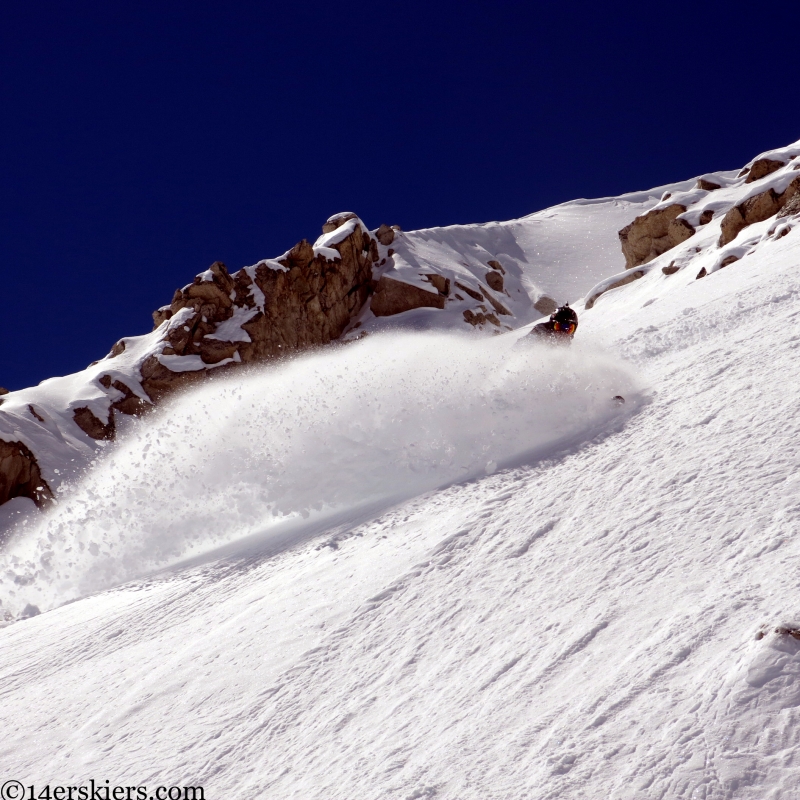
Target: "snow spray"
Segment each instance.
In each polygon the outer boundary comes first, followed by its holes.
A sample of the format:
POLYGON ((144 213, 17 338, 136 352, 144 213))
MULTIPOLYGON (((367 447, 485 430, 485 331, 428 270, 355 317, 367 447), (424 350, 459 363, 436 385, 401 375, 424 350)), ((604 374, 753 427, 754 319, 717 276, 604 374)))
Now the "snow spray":
POLYGON ((121 583, 265 530, 279 520, 380 501, 393 502, 458 481, 474 479, 513 463, 550 455, 562 445, 596 435, 609 421, 633 410, 637 387, 632 370, 615 358, 575 343, 569 348, 516 342, 512 336, 486 337, 435 333, 385 333, 216 380, 180 395, 128 431, 83 478, 60 495, 58 506, 18 532, 0 554, 0 613, 18 614, 28 603, 42 610, 121 583), (623 412, 611 399, 620 393, 630 399, 623 412))

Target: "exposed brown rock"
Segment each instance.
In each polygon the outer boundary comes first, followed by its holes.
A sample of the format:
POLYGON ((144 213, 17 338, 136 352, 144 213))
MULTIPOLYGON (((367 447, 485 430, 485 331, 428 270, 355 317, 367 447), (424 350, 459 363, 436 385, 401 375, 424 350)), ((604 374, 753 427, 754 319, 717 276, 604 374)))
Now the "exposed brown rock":
POLYGON ((340 227, 350 220, 358 218, 357 215, 351 212, 347 212, 336 215, 328 220, 322 227, 323 234, 332 232, 340 227))
POLYGON ((734 240, 741 230, 752 224, 763 221, 776 214, 793 201, 800 191, 800 178, 796 178, 780 196, 771 188, 730 209, 722 220, 719 246, 723 246, 734 240))
POLYGON ((707 209, 702 212, 699 219, 699 224, 702 225, 708 224, 713 218, 715 211, 707 209))
POLYGON ((382 223, 377 230, 375 235, 380 244, 387 246, 393 243, 395 236, 395 232, 393 228, 382 223))
POLYGON ((782 218, 797 214, 800 214, 800 192, 796 192, 793 196, 784 206, 778 214, 778 218, 782 218))
POLYGON ((443 294, 434 293, 413 285, 383 275, 379 280, 370 307, 376 317, 389 316, 418 308, 432 308, 443 309, 445 305, 445 298, 443 294))
POLYGON ((497 292, 502 292, 504 288, 504 280, 502 275, 495 271, 487 273, 486 278, 486 283, 491 289, 497 292))
POLYGON ((630 269, 648 262, 692 236, 696 230, 685 220, 676 218, 686 211, 686 206, 675 204, 665 208, 653 210, 637 218, 619 232, 622 249, 626 259, 626 268, 630 269))
POLYGON ((456 287, 460 289, 475 300, 480 302, 480 301, 484 300, 483 294, 468 287, 460 282, 456 281, 455 283, 456 287))
POLYGON ((219 371, 214 369, 213 374, 206 370, 196 370, 181 372, 175 372, 169 369, 160 362, 156 356, 149 356, 140 367, 142 385, 153 403, 156 404, 168 395, 180 390, 187 388, 208 379, 212 375, 219 371))
POLYGON ((113 414, 109 413, 109 418, 107 423, 102 423, 88 407, 79 407, 74 410, 73 415, 74 421, 87 435, 96 440, 110 440, 114 438, 115 432, 115 426, 113 414))
POLYGON ((747 226, 744 214, 740 206, 733 206, 725 215, 721 223, 721 234, 718 243, 720 247, 732 241, 738 234, 743 229, 747 226))
POLYGON ((585 306, 586 310, 591 309, 601 295, 612 290, 628 284, 644 276, 645 272, 642 270, 637 270, 634 272, 630 273, 623 278, 607 286, 589 297, 586 302, 585 306))
POLYGON ((31 415, 40 422, 43 423, 45 422, 45 419, 40 415, 32 404, 28 404, 28 410, 31 415))
POLYGON ((11 393, 6 388, 2 387, 0 387, 0 396, 5 395, 11 393))
POLYGON ((490 322, 497 327, 500 327, 500 321, 494 314, 481 312, 482 311, 474 312, 468 309, 463 312, 463 316, 466 322, 474 326, 484 325, 487 321, 490 322))
POLYGON ((696 277, 696 279, 700 279, 705 277, 707 275, 707 271, 705 267, 703 267, 698 273, 696 277))
POLYGON ((555 300, 543 294, 534 304, 534 308, 543 315, 549 315, 557 311, 558 305, 555 300))
POLYGON ((673 261, 670 265, 662 267, 662 273, 667 276, 672 275, 676 273, 680 270, 680 267, 674 265, 673 261))
POLYGON ((42 477, 38 463, 32 452, 23 444, 19 442, 7 442, 0 439, 0 505, 15 497, 26 497, 31 499, 40 507, 47 505, 53 498, 51 490, 42 477))
POLYGON ((492 296, 489 292, 483 291, 482 294, 484 299, 491 304, 496 312, 501 315, 505 315, 510 316, 512 315, 510 311, 492 296))
MULTIPOLYGON (((305 240, 300 241, 277 262, 286 269, 275 268, 265 261, 255 267, 255 280, 244 270, 229 274, 224 264, 216 261, 210 268, 210 275, 198 276, 191 285, 176 292, 165 319, 170 319, 184 309, 191 309, 183 325, 173 325, 166 337, 163 355, 198 355, 209 367, 236 357, 244 363, 268 360, 301 349, 327 343, 339 337, 363 306, 371 292, 372 264, 377 252, 375 241, 360 226, 333 247, 340 256, 330 261, 323 256, 315 257, 312 244, 305 240), (252 341, 230 342, 208 337, 216 332, 219 324, 231 318, 236 308, 253 310, 253 316, 241 326, 252 341), (257 309, 253 297, 254 282, 265 298, 263 310, 257 309)), ((208 377, 207 369, 172 372, 153 355, 141 366, 142 386, 154 403, 173 390, 194 384, 208 377)), ((325 225, 335 231, 356 215, 345 214, 332 218, 325 225)), ((128 398, 128 406, 146 410, 133 399, 128 398)), ((231 365, 223 365, 212 370, 217 374, 231 365)))
POLYGON ((433 285, 439 292, 441 294, 445 296, 449 296, 450 290, 450 279, 435 273, 425 274, 423 277, 433 285))
POLYGON ((125 351, 126 344, 124 340, 120 340, 112 346, 111 350, 108 357, 113 358, 119 355, 125 351))
POLYGON ((487 262, 489 267, 502 273, 505 274, 505 271, 501 264, 496 260, 491 260, 487 262))
POLYGON ((751 183, 769 175, 784 166, 785 162, 766 158, 755 160, 749 171, 748 176, 745 183, 751 183))
POLYGON ((739 256, 731 255, 723 259, 720 264, 720 268, 723 268, 739 260, 739 256))
POLYGON ((106 389, 114 389, 124 396, 111 404, 111 408, 124 414, 134 416, 139 416, 154 408, 151 404, 146 402, 139 397, 126 385, 117 379, 112 382, 112 378, 107 374, 100 377, 97 381, 106 389))
POLYGON ((699 178, 697 182, 697 188, 708 191, 712 191, 720 189, 721 185, 703 178, 699 178))
POLYGON ((153 324, 153 330, 157 329, 165 321, 166 321, 172 317, 172 312, 169 306, 165 306, 152 312, 153 324))

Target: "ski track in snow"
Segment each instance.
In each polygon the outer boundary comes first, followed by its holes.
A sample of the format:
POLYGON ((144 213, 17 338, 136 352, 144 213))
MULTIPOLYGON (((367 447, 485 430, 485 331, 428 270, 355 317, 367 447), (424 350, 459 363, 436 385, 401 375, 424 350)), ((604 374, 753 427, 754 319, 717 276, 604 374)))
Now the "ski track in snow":
POLYGON ((209 796, 288 798, 542 798, 681 798, 686 800, 795 799, 800 781, 800 642, 773 630, 800 622, 797 570, 800 520, 800 378, 797 370, 800 312, 800 235, 796 231, 733 266, 699 281, 648 276, 629 290, 612 292, 582 317, 579 336, 603 342, 634 363, 654 390, 652 401, 623 425, 531 466, 520 466, 416 497, 365 521, 356 509, 319 535, 277 553, 254 546, 84 599, 0 631, 0 763, 22 783, 85 781, 92 776, 125 782, 204 785, 209 796))

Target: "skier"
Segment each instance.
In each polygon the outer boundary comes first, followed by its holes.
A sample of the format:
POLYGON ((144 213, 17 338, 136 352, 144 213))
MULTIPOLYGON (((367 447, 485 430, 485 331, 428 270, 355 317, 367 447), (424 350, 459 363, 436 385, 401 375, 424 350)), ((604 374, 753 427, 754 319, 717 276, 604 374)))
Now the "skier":
POLYGON ((540 323, 532 328, 530 335, 536 338, 551 344, 570 344, 578 325, 578 317, 574 310, 567 304, 557 309, 550 317, 548 322, 540 323))

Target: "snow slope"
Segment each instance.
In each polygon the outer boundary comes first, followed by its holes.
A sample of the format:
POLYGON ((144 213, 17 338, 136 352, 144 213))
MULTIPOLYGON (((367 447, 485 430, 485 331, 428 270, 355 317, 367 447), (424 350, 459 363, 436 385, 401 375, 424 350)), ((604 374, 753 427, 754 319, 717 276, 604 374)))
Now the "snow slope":
MULTIPOLYGON (((423 308, 403 313, 395 318, 375 318, 368 307, 360 317, 358 332, 371 332, 400 327, 421 329, 456 330, 464 328, 463 305, 452 300, 458 294, 457 281, 477 289, 485 285, 488 261, 498 261, 505 270, 505 291, 497 297, 513 314, 516 327, 542 317, 531 304, 543 297, 553 298, 558 304, 579 301, 594 284, 624 268, 624 259, 620 251, 618 232, 634 218, 656 206, 664 195, 689 190, 696 181, 692 179, 646 191, 593 200, 579 199, 537 212, 517 220, 398 232, 390 246, 380 246, 380 252, 389 262, 382 272, 401 280, 430 290, 430 285, 421 276, 432 271, 450 279, 453 286, 452 296, 443 311, 423 308)), ((501 316, 504 325, 509 321, 501 316)))
MULTIPOLYGON (((433 290, 420 276, 433 271, 451 278, 454 290, 445 310, 420 309, 377 319, 366 307, 352 336, 400 328, 472 331, 462 312, 475 305, 467 296, 464 303, 455 301, 456 280, 476 292, 486 288, 487 261, 498 258, 505 266, 505 291, 496 295, 513 316, 500 316, 506 330, 541 317, 531 304, 544 294, 561 301, 577 300, 596 282, 623 267, 617 231, 637 215, 656 205, 665 191, 687 190, 694 181, 685 182, 608 199, 574 201, 510 222, 456 226, 398 233, 391 247, 379 246, 385 266, 376 275, 386 272, 403 281, 433 290)), ((11 393, 0 399, 0 440, 21 442, 36 455, 46 483, 54 492, 86 468, 107 443, 90 438, 75 422, 72 415, 77 407, 88 407, 103 424, 112 415, 111 404, 122 397, 118 390, 101 385, 100 379, 107 375, 129 387, 139 398, 148 399, 140 384, 140 365, 152 354, 173 371, 207 369, 198 356, 161 356, 167 329, 181 326, 185 320, 178 315, 153 333, 125 338, 126 352, 108 356, 77 374, 49 379, 38 386, 11 393)), ((242 308, 211 337, 233 341, 249 338, 240 325, 256 314, 265 299, 259 296, 253 309, 242 308)), ((34 507, 28 498, 17 498, 0 509, 0 536, 34 507)), ((362 223, 356 219, 315 241, 315 252, 335 254, 331 247, 362 223)), ((132 421, 116 413, 117 424, 128 425, 132 421)), ((285 269, 275 260, 265 260, 274 269, 285 269)), ((208 270, 200 277, 213 280, 208 270)), ((254 275, 255 267, 247 267, 248 274, 254 275)), ((488 324, 486 333, 497 330, 488 324)))
POLYGON ((484 336, 402 334, 375 336, 335 350, 323 350, 274 367, 212 383, 179 397, 137 425, 77 487, 63 494, 57 510, 34 522, 0 553, 0 594, 3 609, 16 616, 29 604, 45 610, 245 536, 280 537, 284 526, 273 532, 274 524, 382 503, 386 505, 456 481, 464 481, 584 439, 618 420, 623 412, 609 399, 620 392, 637 401, 636 380, 620 361, 588 347, 562 353, 539 347, 514 347, 514 340, 506 337, 499 346, 484 336))
MULTIPOLYGON (((376 437, 359 403, 338 408, 334 428, 312 419, 287 434, 305 453, 296 466, 338 498, 328 514, 300 517, 313 493, 299 493, 282 528, 258 531, 238 523, 218 539, 206 535, 188 562, 0 629, 0 757, 5 777, 31 783, 203 784, 208 796, 288 798, 732 798, 789 800, 799 786, 800 640, 776 630, 800 627, 796 565, 800 552, 800 380, 796 366, 800 344, 800 233, 792 217, 785 236, 749 228, 739 236, 757 237, 745 258, 698 281, 693 264, 668 277, 654 265, 641 280, 605 294, 581 317, 580 340, 592 344, 557 355, 517 340, 521 332, 474 342, 497 353, 494 362, 435 333, 385 339, 400 354, 413 346, 447 355, 414 379, 401 359, 382 396, 393 411, 450 415, 459 396, 468 404, 488 398, 505 357, 546 371, 552 398, 533 390, 530 400, 544 410, 536 423, 524 413, 525 386, 507 376, 511 405, 469 411, 501 434, 502 442, 455 424, 435 461, 408 461, 426 474, 404 501, 376 491, 364 508, 348 477, 383 479, 405 445, 423 442, 429 427, 405 420, 406 444, 378 439, 383 458, 353 442, 355 430, 376 437), (608 377, 608 365, 648 388, 648 403, 609 413, 594 403, 577 402, 576 368, 581 367, 590 386, 608 377), (454 484, 442 451, 477 466, 499 446, 498 471, 454 484), (542 420, 561 424, 564 437, 540 439, 542 420), (455 381, 461 364, 479 388, 455 381), (347 442, 331 441, 335 429, 351 432, 347 442)), ((82 487, 88 526, 106 522, 110 534, 137 539, 135 502, 90 494, 107 479, 102 462, 82 487)), ((42 570, 67 576, 66 585, 21 570, 14 603, 48 587, 69 592, 84 556, 53 547, 42 570)), ((205 445, 194 435, 194 444, 209 447, 197 465, 231 455, 225 435, 205 445)), ((179 480, 155 511, 184 502, 187 484, 179 480)), ((129 469, 147 472, 133 431, 129 469)), ((214 493, 198 510, 220 524, 214 493)), ((322 366, 309 357, 294 366, 319 375, 322 366)), ((6 579, 21 565, 5 561, 6 579)))

